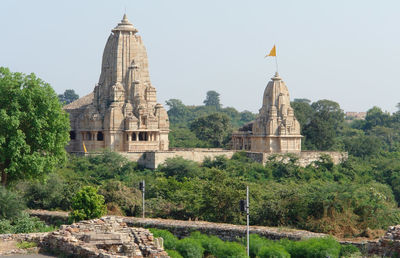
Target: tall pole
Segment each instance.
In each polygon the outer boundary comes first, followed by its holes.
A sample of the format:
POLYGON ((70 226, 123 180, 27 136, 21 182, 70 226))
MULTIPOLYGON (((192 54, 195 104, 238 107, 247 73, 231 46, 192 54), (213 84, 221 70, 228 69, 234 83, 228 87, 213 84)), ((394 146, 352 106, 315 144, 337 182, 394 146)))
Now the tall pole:
POLYGON ((246 205, 247 221, 247 257, 249 257, 249 188, 250 187, 246 186, 246 205))
POLYGON ((140 189, 142 192, 142 217, 145 218, 145 180, 141 180, 143 181, 140 184, 140 189))

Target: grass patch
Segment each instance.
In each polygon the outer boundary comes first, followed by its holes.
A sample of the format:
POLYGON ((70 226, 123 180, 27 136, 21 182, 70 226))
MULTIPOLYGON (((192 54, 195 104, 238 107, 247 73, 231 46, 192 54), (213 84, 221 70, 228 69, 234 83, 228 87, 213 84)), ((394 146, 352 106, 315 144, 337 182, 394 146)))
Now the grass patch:
POLYGON ((33 242, 23 241, 21 242, 19 242, 15 245, 20 249, 26 249, 30 248, 37 247, 37 243, 33 242))

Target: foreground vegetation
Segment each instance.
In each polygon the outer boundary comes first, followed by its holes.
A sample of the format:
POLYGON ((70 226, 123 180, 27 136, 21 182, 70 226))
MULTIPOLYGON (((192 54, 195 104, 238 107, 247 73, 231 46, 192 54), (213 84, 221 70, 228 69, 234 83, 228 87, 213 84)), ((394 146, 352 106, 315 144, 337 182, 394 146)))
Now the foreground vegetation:
MULTIPOLYGON (((261 258, 272 257, 279 258, 300 257, 348 257, 353 255, 362 256, 356 247, 347 245, 341 246, 334 238, 317 238, 300 241, 292 241, 285 239, 278 241, 274 241, 252 234, 250 237, 250 250, 249 248, 250 257, 257 257, 261 258)), ((173 258, 188 257, 195 258, 210 257, 247 257, 246 250, 246 241, 243 239, 236 242, 225 242, 215 236, 208 236, 194 231, 189 237, 179 240, 172 234, 169 231, 156 229, 149 229, 155 237, 162 237, 164 240, 164 246, 169 255, 173 258)))
POLYGON ((0 185, 0 234, 15 233, 45 232, 48 232, 54 230, 54 227, 48 226, 37 218, 31 218, 28 214, 24 212, 25 206, 22 201, 20 197, 13 192, 9 191, 0 185))
POLYGON ((246 185, 250 185, 250 224, 260 225, 292 227, 344 236, 372 236, 373 230, 380 230, 400 222, 400 211, 398 207, 399 192, 396 185, 387 184, 388 176, 395 177, 396 170, 389 174, 382 173, 380 165, 400 167, 400 163, 395 161, 400 155, 396 153, 367 160, 352 157, 341 165, 334 165, 327 156, 305 168, 296 165, 295 158, 291 158, 287 164, 272 159, 265 166, 248 159, 244 153, 236 153, 231 160, 220 156, 215 160, 206 160, 201 164, 179 158, 169 159, 155 171, 141 168, 116 153, 105 151, 102 155, 83 157, 71 156, 67 166, 60 168, 49 176, 44 184, 42 181, 23 181, 12 186, 21 195, 29 208, 69 210, 73 208, 74 197, 81 188, 88 185, 98 188, 98 192, 104 199, 110 213, 131 216, 141 216, 141 193, 138 188, 141 180, 146 180, 146 216, 187 220, 196 219, 217 222, 244 224, 245 218, 239 211, 238 203, 240 199, 244 199, 246 185))
MULTIPOLYGON (((389 114, 376 107, 369 110, 365 120, 346 121, 338 103, 327 100, 320 100, 313 103, 306 99, 297 99, 292 104, 304 135, 303 148, 310 150, 337 150, 349 152, 349 159, 337 166, 326 156, 304 168, 297 166, 296 158, 289 156, 286 164, 273 158, 265 165, 250 161, 244 153, 236 153, 230 160, 222 157, 199 164, 180 158, 169 159, 154 171, 145 169, 117 154, 107 151, 101 155, 85 157, 70 156, 66 164, 64 147, 68 139, 69 122, 56 95, 49 85, 32 75, 28 76, 0 68, 0 118, 2 122, 0 130, 0 166, 2 187, 1 192, 5 197, 0 199, 0 215, 3 231, 18 232, 17 225, 23 220, 23 207, 58 210, 71 210, 75 220, 99 216, 105 212, 135 216, 141 214, 141 194, 137 186, 141 180, 146 180, 146 215, 154 217, 181 219, 197 219, 210 221, 243 224, 244 216, 238 210, 238 200, 244 199, 246 186, 250 186, 250 217, 252 225, 260 225, 292 227, 344 236, 373 236, 375 230, 380 230, 400 222, 399 204, 400 200, 400 112, 389 114), (19 201, 23 205, 12 208, 19 201), (93 209, 84 209, 94 204, 93 209), (21 200, 16 202, 6 200, 21 200)), ((170 137, 172 147, 229 147, 230 133, 236 128, 254 119, 255 115, 247 111, 239 112, 233 108, 221 106, 218 92, 209 91, 202 106, 187 106, 175 99, 167 101, 172 131, 170 137)), ((64 104, 77 97, 69 93, 59 97, 64 104)))

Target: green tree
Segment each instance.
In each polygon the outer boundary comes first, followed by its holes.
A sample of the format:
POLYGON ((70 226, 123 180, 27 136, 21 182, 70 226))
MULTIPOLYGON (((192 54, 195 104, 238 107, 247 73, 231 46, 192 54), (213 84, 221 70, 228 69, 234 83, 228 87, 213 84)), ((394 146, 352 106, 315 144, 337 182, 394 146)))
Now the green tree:
POLYGON ((171 99, 166 101, 166 105, 169 106, 169 110, 167 112, 170 120, 172 124, 173 123, 177 124, 178 123, 184 123, 189 118, 190 114, 190 112, 188 108, 183 104, 181 100, 177 99, 171 99))
POLYGON ((217 109, 221 108, 220 100, 219 98, 220 94, 215 91, 208 91, 206 97, 206 99, 202 102, 206 105, 204 106, 213 106, 217 108, 217 109))
POLYGON ((178 180, 182 180, 185 178, 192 178, 199 174, 200 172, 199 166, 196 162, 189 160, 187 160, 181 157, 176 157, 172 158, 168 158, 164 163, 159 166, 158 170, 164 172, 167 177, 170 177, 175 176, 178 180))
POLYGON ((97 194, 98 190, 94 187, 90 186, 84 186, 81 190, 77 192, 73 198, 72 203, 72 210, 70 216, 73 221, 77 221, 89 219, 98 218, 104 215, 107 211, 106 206, 104 203, 104 196, 97 194))
POLYGON ((68 116, 62 109, 56 94, 49 84, 44 82, 33 74, 27 75, 20 73, 12 73, 8 68, 0 68, 0 165, 1 181, 4 186, 10 181, 17 179, 38 177, 51 171, 55 165, 65 160, 66 156, 65 146, 69 140, 69 121, 68 116))
POLYGON ((376 126, 389 126, 390 120, 390 114, 387 112, 383 112, 381 108, 374 106, 374 107, 368 110, 367 113, 365 120, 367 122, 364 129, 369 130, 376 126))
POLYGON ((240 120, 242 123, 243 124, 250 122, 254 120, 255 120, 256 116, 255 114, 249 111, 245 110, 240 113, 240 120))
POLYGON ((291 107, 295 110, 294 111, 295 116, 299 122, 301 127, 301 131, 303 131, 304 126, 310 123, 314 114, 314 110, 313 109, 309 103, 305 102, 295 101, 297 100, 296 98, 294 102, 291 103, 291 107))
POLYGON ((191 131, 193 131, 199 139, 210 142, 213 146, 218 147, 222 147, 224 142, 228 140, 227 138, 231 132, 230 121, 229 117, 227 115, 219 113, 215 113, 213 114, 198 118, 191 123, 190 126, 191 131))
POLYGON ((20 216, 22 211, 25 209, 23 202, 20 197, 15 193, 8 190, 4 187, 0 185, 0 221, 3 219, 13 219, 20 216))
POLYGON ((326 150, 332 149, 336 141, 336 137, 337 137, 342 127, 344 120, 344 115, 343 110, 340 109, 340 105, 334 101, 326 100, 320 100, 311 104, 311 106, 314 111, 314 114, 310 122, 304 126, 303 130, 303 134, 306 138, 306 146, 311 149, 326 150))
POLYGON ((65 105, 69 104, 78 99, 79 99, 79 95, 75 93, 76 92, 72 89, 66 89, 63 94, 59 94, 58 97, 60 102, 64 105, 65 105))
POLYGON ((293 101, 293 102, 298 103, 303 103, 310 104, 311 102, 312 101, 306 98, 295 98, 293 101))
POLYGON ((196 137, 195 133, 190 130, 189 128, 185 127, 170 127, 169 138, 169 145, 170 147, 191 148, 198 148, 211 147, 211 146, 208 142, 204 141, 201 140, 196 137))

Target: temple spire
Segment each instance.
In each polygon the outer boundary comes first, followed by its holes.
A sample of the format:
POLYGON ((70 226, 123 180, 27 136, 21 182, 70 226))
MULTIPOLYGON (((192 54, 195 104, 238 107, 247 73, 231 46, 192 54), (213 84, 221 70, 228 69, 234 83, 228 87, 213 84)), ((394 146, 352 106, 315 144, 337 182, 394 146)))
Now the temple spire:
POLYGON ((130 32, 137 33, 138 31, 128 19, 126 14, 125 12, 121 21, 112 31, 114 32, 121 31, 125 31, 130 32))

